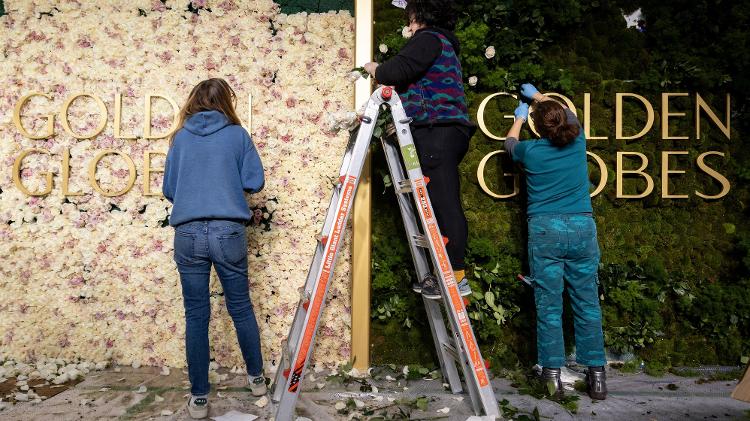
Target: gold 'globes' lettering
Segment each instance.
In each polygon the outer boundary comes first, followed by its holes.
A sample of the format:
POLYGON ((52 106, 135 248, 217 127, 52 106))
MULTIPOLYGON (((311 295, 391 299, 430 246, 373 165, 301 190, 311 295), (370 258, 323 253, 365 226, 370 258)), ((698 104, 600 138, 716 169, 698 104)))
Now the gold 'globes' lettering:
POLYGON ((21 180, 22 163, 27 156, 33 154, 43 154, 50 155, 49 151, 42 149, 34 148, 32 149, 28 149, 22 152, 15 160, 13 168, 13 181, 16 187, 25 194, 29 196, 44 196, 50 193, 53 187, 53 180, 52 173, 48 171, 43 173, 46 183, 45 189, 41 191, 30 191, 24 186, 21 180))
POLYGON ((725 196, 730 191, 730 184, 728 179, 716 171, 705 164, 705 157, 711 155, 718 155, 724 158, 724 153, 715 151, 710 151, 701 154, 697 159, 697 164, 700 169, 710 176, 718 181, 722 185, 722 189, 720 193, 716 195, 706 195, 696 190, 696 195, 704 199, 718 199, 725 196))
POLYGON ((677 199, 687 199, 689 196, 685 194, 669 194, 669 174, 685 174, 686 170, 673 170, 669 168, 669 159, 670 155, 688 155, 689 151, 662 151, 662 198, 677 199))
POLYGON ((98 153, 89 165, 89 181, 91 185, 96 191, 105 196, 112 197, 126 194, 133 186, 135 182, 136 176, 135 164, 129 155, 115 150, 106 149, 98 153), (128 180, 125 188, 119 191, 109 191, 102 189, 96 177, 97 167, 102 158, 110 154, 114 154, 118 155, 124 159, 128 166, 128 180))
POLYGON ((164 172, 166 168, 162 167, 154 168, 151 165, 152 155, 162 155, 166 157, 166 155, 164 152, 156 151, 146 151, 144 154, 143 196, 161 196, 162 194, 160 191, 155 193, 151 191, 151 174, 154 172, 164 172))

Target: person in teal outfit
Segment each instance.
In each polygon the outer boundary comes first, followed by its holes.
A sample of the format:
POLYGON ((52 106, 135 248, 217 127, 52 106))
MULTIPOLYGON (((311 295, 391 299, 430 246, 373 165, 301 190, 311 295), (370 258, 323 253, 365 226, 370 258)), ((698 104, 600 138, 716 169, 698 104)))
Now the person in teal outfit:
POLYGON ((553 386, 556 395, 562 395, 560 369, 565 363, 562 323, 563 301, 562 294, 566 283, 575 315, 574 319, 577 363, 587 366, 587 382, 589 395, 594 399, 604 400, 607 394, 601 311, 598 294, 598 269, 600 254, 590 198, 585 136, 576 115, 566 107, 542 94, 531 84, 523 84, 520 91, 524 99, 515 110, 515 121, 507 136, 505 148, 515 162, 521 165, 526 175, 528 198, 528 256, 537 314, 537 340, 538 364, 543 367, 542 378, 553 386), (541 138, 519 142, 520 130, 529 115, 529 101, 535 105, 531 114, 541 138))

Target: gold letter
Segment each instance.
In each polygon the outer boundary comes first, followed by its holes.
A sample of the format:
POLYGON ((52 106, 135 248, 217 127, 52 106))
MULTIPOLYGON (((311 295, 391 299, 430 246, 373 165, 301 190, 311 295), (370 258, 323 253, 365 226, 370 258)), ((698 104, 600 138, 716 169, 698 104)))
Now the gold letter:
POLYGON ((77 139, 88 139, 93 138, 100 134, 104 129, 106 125, 108 116, 107 115, 107 110, 106 106, 102 100, 94 94, 82 93, 77 93, 69 98, 63 105, 60 116, 63 127, 70 135, 77 139), (68 111, 71 104, 78 98, 83 96, 87 96, 93 99, 97 104, 100 111, 99 123, 94 132, 90 134, 80 135, 74 133, 70 126, 68 119, 68 111))
POLYGON ((711 151, 700 154, 697 160, 698 167, 712 177, 720 182, 722 186, 722 189, 720 193, 712 196, 701 193, 696 190, 695 193, 700 197, 706 199, 718 199, 726 195, 730 189, 730 184, 727 178, 713 169, 707 166, 704 161, 705 156, 712 155, 718 155, 724 157, 724 153, 716 151, 711 151))
POLYGON ((606 166, 603 160, 597 155, 591 152, 587 151, 587 155, 593 157, 597 163, 599 167, 600 171, 600 181, 596 188, 590 195, 590 197, 594 197, 600 193, 604 188, 608 180, 608 172, 606 166))
POLYGON ((695 112, 696 124, 696 139, 700 139, 700 110, 703 109, 710 118, 724 134, 728 140, 731 140, 730 133, 730 94, 726 93, 726 125, 722 124, 714 112, 710 108, 706 102, 701 98, 700 94, 696 93, 696 108, 695 112))
POLYGON ((590 93, 584 93, 584 120, 583 124, 585 135, 588 140, 606 140, 608 136, 592 137, 591 134, 591 127, 590 120, 591 112, 590 97, 590 93))
POLYGON ((20 133, 25 137, 32 139, 43 139, 48 138, 54 135, 54 114, 48 114, 47 117, 46 131, 40 135, 34 135, 30 133, 23 127, 21 119, 21 112, 25 103, 29 101, 32 96, 42 96, 48 99, 52 99, 52 95, 45 94, 38 92, 32 92, 22 97, 17 103, 14 109, 13 120, 20 133))
MULTIPOLYGON (((577 116, 577 112, 575 106, 571 100, 566 97, 562 95, 557 93, 552 92, 548 93, 542 94, 549 97, 556 97, 562 99, 570 110, 577 116)), ((529 117, 527 121, 531 130, 536 136, 541 137, 537 131, 533 119, 531 118, 531 114, 534 109, 533 104, 529 109, 529 117)))
POLYGON ((155 168, 151 168, 151 156, 157 154, 166 156, 166 153, 158 151, 144 151, 144 179, 143 196, 160 196, 162 195, 161 191, 154 193, 151 192, 151 182, 150 178, 151 172, 164 172, 164 167, 155 168))
POLYGON ((645 135, 651 128, 654 122, 654 111, 652 106, 647 99, 639 95, 632 93, 616 93, 616 108, 615 112, 616 124, 616 139, 621 140, 636 139, 645 135), (640 132, 635 135, 627 137, 623 135, 622 112, 623 97, 626 96, 636 98, 646 107, 647 113, 647 121, 645 127, 640 132))
POLYGON ((643 172, 648 165, 648 159, 644 154, 637 152, 617 152, 617 169, 616 192, 616 198, 636 199, 648 196, 652 191, 654 187, 654 183, 652 178, 647 173, 643 172), (622 191, 623 189, 623 173, 634 174, 638 174, 644 177, 647 183, 647 188, 643 193, 634 195, 624 195, 622 191), (632 155, 639 156, 642 161, 642 166, 637 170, 623 170, 623 155, 632 155))
POLYGON ((480 186, 483 191, 492 197, 499 199, 504 199, 512 197, 518 194, 519 190, 518 175, 511 173, 503 173, 503 176, 510 177, 514 177, 514 189, 513 193, 506 195, 501 195, 491 191, 486 184, 484 177, 485 166, 490 157, 499 154, 505 153, 505 150, 497 150, 487 154, 480 162, 477 171, 477 175, 480 186))
POLYGON ((662 93, 662 121, 661 125, 662 139, 665 140, 673 140, 688 139, 688 136, 669 136, 669 116, 685 116, 685 113, 669 113, 669 98, 673 96, 688 96, 688 93, 662 93))
POLYGON ((168 137, 177 129, 179 114, 179 108, 175 102, 171 98, 158 94, 147 94, 145 97, 144 124, 144 132, 143 139, 155 139, 168 137), (169 102, 173 109, 174 113, 172 126, 167 133, 160 135, 152 135, 151 130, 151 120, 152 98, 158 98, 156 97, 164 99, 169 102))
MULTIPOLYGON (((517 95, 504 92, 499 92, 489 95, 483 99, 479 106, 477 113, 477 118, 478 124, 483 133, 491 139, 500 140, 504 141, 507 138, 503 137, 496 136, 489 131, 485 124, 484 117, 485 109, 490 99, 494 98, 495 96, 506 95, 511 97, 517 100, 517 95)), ((503 118, 514 119, 514 115, 503 115, 503 118)))
POLYGON ((137 137, 134 135, 122 135, 121 131, 122 111, 122 94, 118 92, 115 95, 115 104, 114 127, 114 137, 120 139, 134 139, 137 137))
POLYGON ((36 153, 50 155, 50 152, 44 149, 33 148, 23 151, 16 159, 13 168, 13 181, 17 188, 27 195, 32 196, 44 196, 50 193, 53 187, 52 173, 48 171, 49 172, 44 173, 46 180, 46 189, 39 192, 32 192, 23 185, 21 181, 21 167, 23 159, 28 155, 36 153))
POLYGON ((102 195, 110 197, 119 196, 127 193, 131 189, 135 182, 136 177, 135 172, 135 166, 133 161, 127 154, 114 150, 106 149, 99 152, 91 162, 89 166, 89 181, 93 188, 102 195), (126 187, 120 191, 106 191, 101 188, 96 179, 96 172, 99 161, 105 156, 110 154, 115 154, 119 155, 125 159, 129 168, 129 178, 126 187))
POLYGON ((63 197, 72 196, 80 196, 84 194, 81 192, 70 192, 69 189, 70 165, 70 148, 64 148, 63 156, 62 177, 62 193, 63 197))
POLYGON ((683 174, 687 171, 681 170, 669 170, 669 155, 686 155, 690 152, 686 151, 662 151, 662 198, 679 199, 687 199, 688 195, 669 194, 669 190, 668 181, 669 174, 683 174))

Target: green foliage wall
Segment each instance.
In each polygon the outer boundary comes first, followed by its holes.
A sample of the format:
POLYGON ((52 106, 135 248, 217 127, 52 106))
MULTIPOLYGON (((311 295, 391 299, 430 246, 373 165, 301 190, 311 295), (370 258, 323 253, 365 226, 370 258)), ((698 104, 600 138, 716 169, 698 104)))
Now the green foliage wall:
MULTIPOLYGON (((750 170, 750 155, 747 150, 747 93, 750 86, 748 4, 717 1, 648 1, 632 2, 531 0, 524 3, 467 1, 456 32, 461 42, 464 77, 478 76, 478 85, 466 88, 473 119, 480 101, 490 92, 516 92, 521 82, 533 82, 544 92, 558 92, 573 100, 581 118, 585 92, 591 93, 591 136, 608 136, 607 140, 589 140, 588 149, 605 160, 609 180, 604 191, 593 200, 602 253, 600 275, 606 346, 615 354, 634 352, 645 360, 652 373, 672 366, 703 364, 738 364, 741 356, 750 354, 750 233, 747 226, 750 170), (615 140, 615 100, 617 92, 632 92, 646 97, 654 107, 657 119, 647 135, 637 140, 615 140), (639 151, 648 157, 647 173, 654 179, 655 189, 645 200, 615 198, 616 151, 639 151), (722 120, 726 118, 725 95, 731 94, 731 141, 703 114, 699 141, 695 135, 695 93, 700 94, 722 120), (732 187, 728 195, 719 200, 703 200, 694 193, 717 194, 722 186, 695 165, 698 154, 718 150, 726 155, 706 158, 706 163, 729 179, 732 187), (670 158, 670 168, 686 170, 685 174, 669 176, 669 192, 689 195, 689 199, 661 199, 661 151, 685 151, 689 154, 670 158), (671 119, 670 134, 688 136, 688 140, 661 139, 662 92, 687 92, 690 96, 670 99, 670 112, 685 112, 687 116, 671 119), (623 12, 629 13, 642 7, 647 31, 626 28, 623 12), (492 44, 497 56, 487 60, 484 49, 492 44)), ((517 273, 528 273, 526 258, 526 218, 522 176, 519 197, 496 201, 480 190, 475 172, 482 157, 503 145, 478 132, 461 167, 463 204, 470 226, 467 262, 474 295, 469 310, 485 352, 503 366, 535 363, 533 292, 515 279, 517 273)), ((390 362, 429 357, 410 353, 403 358, 389 352, 399 342, 416 340, 413 330, 427 330, 419 300, 407 288, 413 276, 392 190, 376 182, 374 187, 373 276, 375 359, 390 362)), ((389 52, 377 58, 384 60, 404 43, 399 31, 404 24, 402 12, 383 0, 376 4, 376 43, 389 45, 389 52)), ((502 172, 518 171, 505 159, 490 160, 484 176, 494 191, 508 193, 513 191, 513 181, 502 172)), ((513 99, 492 100, 485 116, 491 132, 503 136, 511 123, 502 116, 513 112, 513 99)), ((638 102, 626 100, 623 115, 624 134, 636 134, 645 123, 645 110, 638 102)), ((624 179, 624 193, 642 192, 646 184, 639 176, 624 179)), ((375 172, 383 177, 387 172, 382 156, 376 153, 375 172)), ((599 182, 599 168, 590 164, 592 186, 599 182)), ((572 343, 572 321, 567 317, 566 342, 572 343)), ((640 161, 626 158, 625 168, 638 169, 640 161)), ((422 346, 432 348, 428 332, 422 346)))

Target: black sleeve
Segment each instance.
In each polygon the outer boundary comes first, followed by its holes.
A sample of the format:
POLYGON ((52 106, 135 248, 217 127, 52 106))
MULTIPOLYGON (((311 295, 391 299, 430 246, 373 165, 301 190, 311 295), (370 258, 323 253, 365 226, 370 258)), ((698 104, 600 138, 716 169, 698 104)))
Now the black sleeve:
POLYGON ((401 49, 397 55, 378 66, 375 73, 375 77, 380 84, 398 86, 404 86, 417 81, 427 72, 442 51, 442 45, 440 40, 436 36, 426 33, 422 33, 416 35, 401 49))

